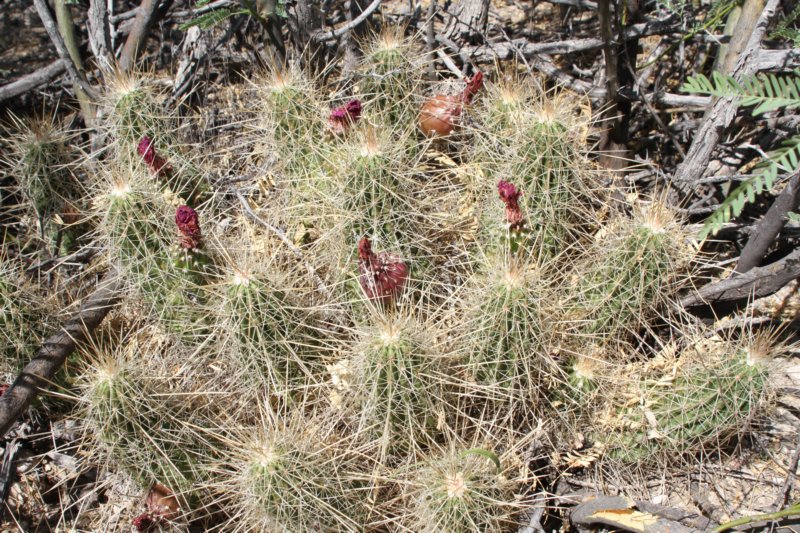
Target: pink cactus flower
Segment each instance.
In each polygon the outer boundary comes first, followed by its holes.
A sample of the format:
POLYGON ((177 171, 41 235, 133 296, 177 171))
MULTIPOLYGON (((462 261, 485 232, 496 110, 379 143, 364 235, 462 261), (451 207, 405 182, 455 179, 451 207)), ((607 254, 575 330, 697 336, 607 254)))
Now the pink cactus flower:
POLYGON ((198 249, 202 247, 202 236, 197 212, 189 206, 183 205, 178 207, 176 211, 175 220, 180 236, 180 243, 181 247, 187 250, 198 249))
POLYGON ((363 237, 358 244, 359 260, 359 280, 361 287, 368 299, 387 304, 395 300, 402 292, 408 276, 408 268, 401 258, 395 254, 384 252, 376 254, 372 251, 371 242, 368 237, 363 237))
POLYGON ((167 178, 171 176, 172 171, 172 167, 164 158, 157 154, 152 140, 147 136, 143 136, 140 140, 136 150, 154 174, 161 178, 167 178))
POLYGON ((503 180, 499 180, 497 187, 500 198, 504 203, 506 207, 506 220, 509 225, 510 229, 519 229, 524 223, 524 219, 518 201, 522 193, 512 184, 503 180))
POLYGON ((345 105, 332 109, 329 116, 327 125, 328 131, 336 135, 342 135, 346 133, 354 123, 360 119, 362 110, 362 105, 359 100, 355 99, 350 101, 345 105))

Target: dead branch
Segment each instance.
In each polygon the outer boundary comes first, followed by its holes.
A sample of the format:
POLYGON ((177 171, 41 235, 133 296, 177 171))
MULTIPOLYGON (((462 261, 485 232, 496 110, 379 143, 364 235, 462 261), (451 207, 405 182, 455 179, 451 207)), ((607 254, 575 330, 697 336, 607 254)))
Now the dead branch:
POLYGON ((178 99, 190 93, 194 87, 194 82, 197 72, 208 57, 208 40, 199 27, 193 26, 186 32, 181 51, 182 57, 178 65, 173 86, 173 98, 178 99))
POLYGON ((76 67, 72 60, 65 44, 61 36, 48 6, 45 0, 33 0, 38 14, 49 37, 56 49, 58 55, 64 63, 73 85, 83 90, 90 99, 97 100, 97 94, 85 78, 76 67))
MULTIPOLYGON (((580 94, 584 94, 596 101, 604 101, 608 90, 593 85, 585 81, 576 78, 558 67, 547 56, 534 56, 529 59, 531 66, 556 81, 563 87, 580 94)), ((650 103, 657 103, 666 107, 688 109, 707 107, 712 102, 709 97, 658 92, 654 93, 639 93, 635 91, 627 91, 624 96, 638 100, 646 98, 650 103)))
POLYGON ((383 1, 381 0, 373 0, 373 2, 359 15, 340 28, 327 32, 316 32, 312 35, 312 39, 317 43, 321 43, 334 41, 353 30, 357 27, 374 13, 383 1))
POLYGON ((731 41, 727 46, 727 50, 722 60, 720 71, 724 74, 732 73, 740 56, 743 52, 751 34, 764 8, 764 0, 744 0, 741 11, 735 27, 731 33, 731 41))
POLYGON ((573 524, 579 527, 593 529, 593 526, 604 525, 617 529, 642 533, 688 533, 698 531, 693 527, 688 527, 669 517, 683 516, 688 518, 690 513, 649 505, 647 511, 639 510, 639 503, 625 497, 615 496, 599 496, 581 504, 575 507, 570 514, 570 519, 573 524))
POLYGON ((67 67, 66 63, 62 58, 55 61, 29 74, 24 75, 13 82, 7 84, 0 87, 0 102, 20 95, 32 89, 50 82, 65 71, 67 67))
POLYGON ((800 275, 800 249, 796 249, 782 259, 766 266, 753 268, 747 272, 742 274, 735 273, 732 278, 709 284, 682 299, 679 304, 685 308, 720 303, 737 303, 745 301, 751 298, 760 298, 772 294, 800 275))
MULTIPOLYGON (((720 98, 715 101, 695 135, 686 157, 676 170, 672 182, 682 196, 688 194, 697 179, 701 178, 707 167, 712 153, 716 147, 722 134, 731 124, 736 115, 738 105, 736 99, 730 98, 720 98)), ((752 31, 745 50, 741 53, 732 74, 739 79, 755 73, 756 63, 754 59, 758 57, 761 43, 770 20, 778 8, 779 0, 769 0, 752 31)))
POLYGON ((687 533, 705 530, 712 525, 710 520, 691 512, 665 507, 642 501, 635 501, 623 496, 598 496, 590 500, 580 504, 570 513, 570 520, 576 527, 592 529, 598 525, 610 526, 615 529, 640 533, 687 533))
POLYGON ((759 71, 790 72, 800 67, 800 49, 795 48, 784 50, 761 50, 758 55, 755 61, 755 69, 759 71))
POLYGON ((10 428, 28 407, 39 392, 52 382, 54 375, 78 344, 88 339, 92 331, 96 329, 111 309, 121 299, 122 279, 112 272, 105 279, 88 298, 77 313, 64 324, 62 330, 47 338, 34 357, 23 369, 12 385, 0 398, 0 437, 5 435, 10 428))
MULTIPOLYGON (((604 41, 600 38, 584 38, 582 39, 572 39, 547 43, 534 43, 526 39, 513 39, 508 42, 495 42, 478 46, 464 47, 460 50, 474 61, 481 62, 492 62, 496 60, 503 60, 512 59, 519 55, 528 58, 543 54, 565 54, 583 52, 602 48, 604 41)), ((678 31, 674 21, 670 19, 662 21, 655 21, 630 25, 622 32, 622 36, 625 40, 654 35, 670 34, 678 31)))
POLYGON ((143 49, 152 25, 155 21, 159 4, 159 0, 142 0, 136 16, 127 39, 123 47, 119 60, 119 64, 122 71, 130 71, 135 65, 139 55, 143 49))
POLYGON ((776 236, 780 233, 788 221, 787 213, 795 209, 800 203, 800 172, 794 172, 781 194, 775 200, 764 217, 758 224, 751 237, 742 251, 735 272, 744 273, 759 265, 776 236))
POLYGON ((450 40, 456 42, 468 42, 485 35, 488 21, 489 8, 490 0, 460 0, 455 6, 451 7, 447 21, 442 33, 446 37, 450 40))

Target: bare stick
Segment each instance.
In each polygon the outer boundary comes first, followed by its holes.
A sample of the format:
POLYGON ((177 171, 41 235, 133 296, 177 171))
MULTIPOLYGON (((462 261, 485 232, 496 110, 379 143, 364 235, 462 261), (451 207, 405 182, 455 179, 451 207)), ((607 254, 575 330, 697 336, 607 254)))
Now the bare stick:
POLYGON ((769 265, 753 268, 744 274, 736 274, 731 278, 706 285, 696 292, 685 297, 679 303, 684 307, 691 307, 716 303, 732 303, 744 301, 751 297, 758 298, 772 294, 800 275, 800 249, 796 249, 785 257, 769 265))
POLYGON ((72 60, 65 44, 61 36, 48 6, 45 0, 33 0, 34 5, 51 41, 55 47, 59 57, 64 61, 72 82, 75 86, 83 90, 90 99, 97 100, 97 95, 86 79, 78 70, 72 60))
POLYGON ((282 230, 273 226, 264 220, 255 213, 247 200, 239 190, 233 189, 236 195, 248 215, 255 221, 267 229, 279 238, 289 249, 304 265, 320 292, 330 299, 331 294, 324 282, 319 276, 314 268, 305 258, 302 252, 285 234, 282 230))
POLYGON ((90 46, 96 62, 102 71, 107 72, 112 70, 114 61, 111 43, 111 28, 106 0, 91 0, 88 11, 87 26, 90 46))
MULTIPOLYGON (((697 529, 687 527, 676 521, 663 516, 664 512, 654 513, 655 509, 639 511, 640 502, 636 502, 626 497, 601 495, 580 504, 570 513, 570 521, 575 525, 582 528, 593 529, 598 525, 606 525, 616 529, 646 533, 662 533, 668 531, 672 533, 692 533, 697 529), (642 518, 642 511, 646 513, 647 521, 642 518), (636 518, 636 512, 641 516, 636 518)), ((677 513, 685 515, 687 513, 677 513)))
POLYGON ((426 46, 428 53, 429 62, 427 68, 427 75, 430 81, 434 81, 436 78, 435 65, 435 51, 436 45, 434 25, 435 19, 435 15, 437 8, 437 0, 430 0, 427 14, 426 29, 426 46))
POLYGON ((464 74, 447 54, 441 50, 436 50, 436 54, 443 62, 448 69, 454 74, 460 78, 464 78, 464 74))
POLYGON ((29 74, 23 76, 12 82, 0 87, 0 101, 18 96, 34 88, 47 83, 63 73, 66 69, 66 61, 59 59, 50 64, 29 74))
POLYGON ((0 398, 0 437, 4 436, 14 423, 28 407, 39 392, 49 384, 57 371, 79 343, 87 339, 89 335, 102 321, 111 309, 120 300, 123 281, 114 273, 110 273, 107 278, 89 297, 77 313, 64 324, 62 330, 47 338, 32 360, 27 364, 11 386, 0 398))
POLYGON ((361 14, 340 28, 327 32, 317 32, 312 37, 313 40, 319 43, 333 41, 353 30, 369 17, 380 5, 383 0, 374 0, 361 14))
POLYGON ((771 243, 782 230, 788 221, 787 213, 795 209, 800 202, 800 172, 795 172, 780 195, 775 200, 763 218, 758 224, 740 255, 735 272, 744 273, 759 265, 771 243))
POLYGON ((151 25, 155 21, 159 0, 142 0, 131 30, 125 43, 119 60, 120 68, 124 71, 130 71, 135 65, 138 57, 145 45, 151 25))

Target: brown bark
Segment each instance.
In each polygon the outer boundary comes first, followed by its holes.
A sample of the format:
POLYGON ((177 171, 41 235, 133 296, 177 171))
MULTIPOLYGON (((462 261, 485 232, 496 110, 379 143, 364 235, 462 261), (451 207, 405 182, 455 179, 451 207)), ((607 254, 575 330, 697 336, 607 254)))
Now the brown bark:
POLYGON ((452 41, 457 43, 465 41, 470 42, 474 42, 482 39, 485 34, 488 21, 488 15, 490 4, 490 0, 460 0, 450 11, 450 16, 443 31, 444 35, 452 41))

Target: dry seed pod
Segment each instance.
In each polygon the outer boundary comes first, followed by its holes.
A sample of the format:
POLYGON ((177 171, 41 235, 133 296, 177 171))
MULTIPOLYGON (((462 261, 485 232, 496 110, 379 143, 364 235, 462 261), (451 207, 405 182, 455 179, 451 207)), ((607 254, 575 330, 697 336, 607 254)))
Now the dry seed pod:
POLYGON ((420 130, 428 137, 438 136, 443 137, 448 135, 455 129, 463 110, 463 105, 471 103, 473 97, 483 87, 483 76, 482 72, 477 72, 467 83, 466 89, 459 95, 436 95, 425 101, 421 109, 419 121, 420 130))
POLYGON ((180 505, 174 493, 167 487, 161 483, 155 482, 150 488, 146 497, 146 504, 149 514, 155 517, 167 520, 176 520, 180 515, 180 505))

